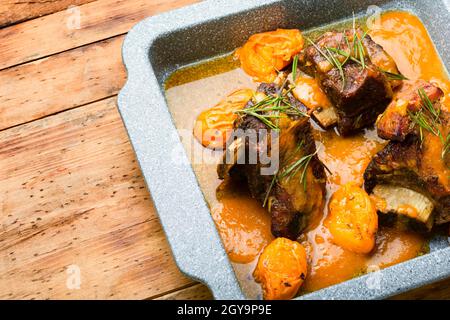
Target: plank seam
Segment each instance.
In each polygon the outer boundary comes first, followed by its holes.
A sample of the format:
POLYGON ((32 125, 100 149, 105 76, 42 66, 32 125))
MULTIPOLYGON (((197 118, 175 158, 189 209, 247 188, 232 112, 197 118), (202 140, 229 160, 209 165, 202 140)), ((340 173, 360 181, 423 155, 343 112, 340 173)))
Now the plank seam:
POLYGON ((23 65, 35 62, 40 60, 47 59, 53 56, 62 54, 74 50, 93 45, 99 42, 110 40, 126 35, 129 32, 124 32, 126 33, 121 33, 114 35, 113 36, 104 38, 78 46, 72 47, 68 49, 56 52, 49 55, 41 56, 35 59, 28 60, 21 63, 15 64, 4 68, 0 68, 0 72, 2 71, 6 71, 13 68, 19 67, 23 65))
MULTIPOLYGON (((52 12, 50 12, 46 14, 39 15, 31 18, 27 18, 20 20, 15 21, 11 23, 6 23, 2 25, 0 23, 0 29, 2 29, 18 25, 22 23, 28 22, 31 21, 48 16, 59 13, 68 9, 68 7, 64 8, 64 9, 52 12)), ((44 1, 47 2, 55 2, 53 1, 44 1)), ((34 2, 32 1, 28 1, 29 3, 34 2)), ((81 4, 84 5, 89 3, 84 3, 86 4, 81 4)), ((40 2, 43 3, 45 2, 40 2)))
POLYGON ((100 101, 109 99, 117 96, 119 94, 115 94, 111 95, 85 103, 72 107, 45 115, 46 116, 39 117, 32 120, 28 121, 1 129, 0 128, 0 133, 4 131, 8 130, 32 123, 39 120, 45 119, 45 118, 57 115, 61 113, 76 109, 87 106, 94 103, 100 102, 100 101))
POLYGON ((154 300, 170 294, 187 289, 193 287, 197 285, 202 285, 201 283, 197 282, 193 282, 193 283, 182 286, 178 288, 167 291, 167 292, 154 295, 148 298, 145 299, 147 300, 154 300))

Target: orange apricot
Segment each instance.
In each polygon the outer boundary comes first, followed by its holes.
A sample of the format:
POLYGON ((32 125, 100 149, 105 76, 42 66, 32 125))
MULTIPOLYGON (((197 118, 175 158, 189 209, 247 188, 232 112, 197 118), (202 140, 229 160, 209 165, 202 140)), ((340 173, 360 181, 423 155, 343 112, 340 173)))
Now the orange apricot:
POLYGON ((301 244, 295 241, 290 240, 286 238, 278 238, 273 241, 265 248, 260 256, 256 267, 253 274, 255 281, 261 283, 263 290, 264 299, 270 300, 293 299, 306 278, 307 270, 307 260, 305 250, 301 244))
POLYGON ((246 104, 252 97, 254 93, 252 89, 242 89, 234 92, 229 95, 215 106, 202 112, 197 118, 194 127, 194 135, 199 142, 204 146, 213 149, 221 149, 225 148, 227 140, 233 128, 233 123, 238 116, 233 112, 243 109, 246 104))
POLYGON ((301 51, 304 44, 304 40, 300 31, 296 29, 278 29, 275 31, 265 32, 252 35, 246 43, 240 48, 236 50, 235 55, 241 61, 241 66, 246 73, 254 78, 254 80, 261 82, 273 82, 277 75, 277 71, 282 69, 291 63, 293 57, 301 51))
POLYGON ((356 253, 369 253, 373 248, 375 244, 375 236, 378 226, 378 218, 375 206, 372 202, 369 196, 363 189, 352 183, 349 183, 344 185, 333 194, 329 203, 329 212, 324 224, 329 230, 332 235, 332 241, 343 248, 356 253))

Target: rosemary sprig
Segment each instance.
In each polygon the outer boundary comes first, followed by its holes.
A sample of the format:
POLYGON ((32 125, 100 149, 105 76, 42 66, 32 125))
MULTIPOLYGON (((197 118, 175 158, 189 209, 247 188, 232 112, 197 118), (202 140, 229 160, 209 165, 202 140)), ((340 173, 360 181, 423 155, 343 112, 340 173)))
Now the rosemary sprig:
POLYGON ((435 108, 433 104, 424 90, 421 88, 417 91, 421 101, 422 108, 416 112, 408 112, 411 119, 419 128, 420 139, 422 143, 424 138, 423 129, 438 137, 443 145, 443 149, 441 155, 442 159, 444 159, 450 148, 450 139, 448 133, 445 140, 439 127, 441 123, 440 118, 440 110, 435 108))
POLYGON ((297 73, 298 59, 298 55, 295 55, 294 59, 293 57, 292 68, 292 72, 293 82, 296 83, 297 77, 297 73))
POLYGON ((263 203, 262 207, 263 206, 264 208, 266 204, 272 189, 273 189, 273 187, 277 179, 277 174, 276 172, 273 176, 271 183, 269 186, 268 190, 267 190, 263 203))
MULTIPOLYGON (((362 66, 362 65, 361 61, 355 58, 345 51, 340 49, 331 47, 326 47, 329 51, 333 52, 345 57, 347 59, 341 64, 345 66, 346 60, 350 60, 362 66)), ((378 67, 376 68, 381 72, 385 74, 389 81, 390 80, 409 80, 406 76, 388 71, 378 67)), ((364 66, 367 67, 367 65, 364 66)))
POLYGON ((349 60, 350 60, 357 63, 361 65, 361 62, 357 59, 355 58, 345 51, 337 48, 330 47, 326 47, 329 51, 333 52, 345 57, 347 59, 341 64, 344 65, 349 60))
POLYGON ((365 50, 362 41, 366 36, 367 34, 367 30, 363 35, 361 39, 360 40, 358 33, 356 29, 356 20, 354 12, 352 13, 353 17, 352 23, 353 35, 353 44, 352 42, 353 48, 353 56, 357 58, 363 70, 366 66, 365 63, 365 50))
POLYGON ((409 80, 408 78, 401 74, 393 73, 378 67, 378 70, 386 75, 387 79, 392 81, 393 80, 409 80))
MULTIPOLYGON (((278 170, 274 175, 267 191, 265 197, 263 204, 263 207, 265 207, 265 203, 266 204, 269 197, 271 191, 274 185, 278 178, 278 170)), ((287 162, 291 160, 293 156, 299 152, 304 143, 304 142, 303 138, 298 144, 297 142, 297 146, 293 153, 286 159, 287 162)))
POLYGON ((323 52, 319 46, 313 42, 310 38, 306 37, 305 37, 308 42, 324 57, 330 64, 331 65, 333 65, 333 63, 329 56, 323 52))
POLYGON ((356 42, 357 50, 359 54, 359 58, 362 69, 364 69, 366 68, 365 59, 365 50, 364 46, 362 42, 365 37, 366 37, 367 33, 367 30, 363 35, 361 39, 360 39, 358 35, 356 33, 356 42))
POLYGON ((306 171, 309 164, 311 160, 317 153, 317 151, 313 153, 302 157, 289 166, 283 170, 279 176, 282 179, 287 177, 287 180, 289 180, 296 175, 299 171, 300 170, 302 170, 300 181, 303 185, 305 191, 306 189, 306 171))
MULTIPOLYGON (((306 192, 306 171, 312 158, 318 153, 318 149, 312 154, 304 156, 293 163, 286 168, 283 169, 281 173, 277 171, 272 178, 271 182, 265 196, 263 203, 263 208, 267 204, 270 194, 274 186, 278 179, 282 179, 287 177, 288 180, 295 176, 301 169, 302 171, 300 179, 300 183, 302 183, 304 189, 306 192)), ((300 150, 304 145, 304 139, 300 140, 295 149, 291 154, 284 162, 289 162, 300 150)), ((329 173, 332 174, 328 167, 319 160, 320 162, 329 173)))
MULTIPOLYGON (((426 130, 434 135, 439 136, 439 130, 436 125, 429 116, 427 116, 421 109, 420 111, 414 112, 409 112, 409 115, 412 120, 415 124, 419 126, 419 130, 422 130, 422 129, 426 130)), ((423 140, 423 135, 422 131, 420 131, 421 140, 423 140)))
POLYGON ((423 88, 418 89, 418 93, 422 103, 422 107, 425 107, 432 115, 435 119, 437 121, 439 120, 440 112, 441 111, 436 109, 426 93, 423 88))
POLYGON ((442 156, 442 159, 446 159, 445 158, 448 152, 450 152, 450 133, 448 133, 446 138, 445 141, 443 149, 441 156, 442 156))
POLYGON ((325 47, 325 52, 316 44, 310 39, 307 37, 305 37, 308 42, 324 57, 331 66, 338 69, 340 74, 343 85, 343 89, 345 86, 345 76, 343 70, 343 64, 337 59, 336 58, 329 49, 328 47, 325 47))
MULTIPOLYGON (((344 35, 345 43, 346 41, 347 48, 350 48, 350 44, 348 40, 348 37, 344 35)), ((343 63, 343 65, 345 65, 351 57, 351 56, 349 53, 343 63)), ((338 47, 339 51, 341 49, 340 46, 340 42, 338 47)), ((343 51, 343 52, 347 53, 344 51, 343 51)))
POLYGON ((343 66, 339 60, 329 51, 328 47, 327 46, 326 50, 329 55, 331 60, 332 60, 333 64, 339 71, 342 81, 342 88, 345 88, 345 77, 343 69, 343 66))
POLYGON ((279 115, 270 115, 262 114, 255 112, 254 112, 247 110, 241 110, 240 112, 246 113, 246 114, 254 117, 258 119, 271 129, 275 130, 279 130, 278 126, 276 125, 270 120, 267 118, 275 117, 279 117, 279 115))
POLYGON ((271 95, 266 96, 265 98, 252 106, 241 110, 234 111, 234 113, 239 114, 244 114, 252 116, 256 118, 262 122, 271 129, 275 130, 279 130, 278 123, 278 119, 284 118, 288 115, 309 116, 297 108, 292 106, 287 96, 288 93, 292 91, 293 88, 290 88, 283 93, 282 90, 275 96, 271 95), (276 123, 273 122, 272 119, 277 119, 276 123))
POLYGON ((351 46, 344 31, 344 38, 346 42, 347 46, 350 50, 350 54, 341 49, 340 43, 338 44, 338 48, 329 47, 325 47, 323 51, 317 44, 316 44, 310 39, 307 36, 306 39, 333 67, 338 69, 342 82, 342 88, 345 88, 346 81, 344 72, 343 68, 346 63, 350 60, 355 62, 361 65, 362 69, 366 69, 365 56, 365 50, 361 40, 367 35, 367 31, 363 34, 362 39, 360 39, 356 31, 355 17, 353 17, 353 41, 351 46), (339 59, 337 59, 333 53, 335 53, 345 57, 345 59, 342 63, 339 59))

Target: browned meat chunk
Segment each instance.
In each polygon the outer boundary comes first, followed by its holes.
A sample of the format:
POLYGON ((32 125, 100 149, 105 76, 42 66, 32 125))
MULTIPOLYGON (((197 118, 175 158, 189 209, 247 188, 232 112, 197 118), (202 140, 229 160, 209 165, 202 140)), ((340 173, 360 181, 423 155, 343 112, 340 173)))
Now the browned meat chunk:
POLYGON ((422 101, 420 97, 419 90, 423 90, 423 93, 428 96, 431 103, 436 103, 443 95, 443 91, 436 86, 428 82, 421 80, 414 81, 403 81, 398 91, 396 92, 393 100, 382 115, 380 115, 376 123, 378 135, 382 138, 389 140, 403 141, 408 134, 412 132, 416 128, 412 124, 412 120, 409 113, 418 111, 422 109, 423 105, 422 101))
MULTIPOLYGON (((271 136, 261 133, 269 128, 260 119, 247 114, 235 123, 235 128, 245 130, 254 129, 258 136, 258 143, 253 143, 246 139, 237 138, 227 151, 224 157, 224 163, 218 166, 218 174, 221 179, 227 178, 238 179, 246 183, 252 196, 260 201, 268 210, 272 218, 272 232, 274 236, 296 239, 302 230, 307 226, 309 218, 316 212, 321 212, 325 195, 325 174, 323 165, 317 158, 315 145, 308 117, 290 115, 279 119, 279 138, 276 150, 268 150, 272 154, 279 152, 279 171, 266 175, 262 174, 261 168, 267 168, 271 164, 265 163, 258 157, 256 163, 250 163, 249 154, 258 152, 263 144, 269 145, 268 140, 271 136), (230 164, 226 164, 226 156, 235 160, 230 164), (242 147, 244 152, 238 153, 242 147)), ((262 84, 257 91, 263 92, 267 95, 274 95, 278 91, 274 85, 262 84)), ((294 107, 298 107, 294 98, 290 96, 289 98, 294 107)))
POLYGON ((405 215, 414 220, 423 223, 429 230, 434 223, 442 224, 450 221, 450 155, 445 152, 446 139, 448 139, 450 119, 449 113, 441 110, 438 128, 441 136, 426 130, 422 130, 422 135, 418 134, 416 125, 412 125, 413 129, 402 141, 392 141, 372 159, 365 172, 364 177, 366 190, 374 195, 378 210, 385 213, 393 212, 400 215, 405 215))
POLYGON ((360 40, 361 53, 358 60, 355 55, 355 48, 352 31, 340 32, 328 32, 318 39, 315 44, 310 46, 306 49, 305 60, 314 69, 324 91, 337 110, 338 116, 338 129, 341 134, 346 135, 356 132, 360 129, 373 124, 379 114, 383 112, 392 98, 392 84, 381 70, 397 73, 395 64, 388 54, 367 35, 358 29, 357 34, 360 40), (331 63, 334 59, 337 63, 331 63), (341 71, 337 66, 341 65, 341 71))
POLYGON ((272 216, 272 233, 276 236, 283 236, 291 239, 295 239, 303 229, 307 227, 310 217, 322 209, 325 196, 325 174, 323 165, 315 155, 316 149, 309 122, 306 118, 291 122, 285 130, 281 132, 279 145, 280 155, 280 170, 272 192, 270 192, 268 200, 268 208, 272 216), (304 160, 302 165, 298 165, 306 156, 311 160, 304 160))

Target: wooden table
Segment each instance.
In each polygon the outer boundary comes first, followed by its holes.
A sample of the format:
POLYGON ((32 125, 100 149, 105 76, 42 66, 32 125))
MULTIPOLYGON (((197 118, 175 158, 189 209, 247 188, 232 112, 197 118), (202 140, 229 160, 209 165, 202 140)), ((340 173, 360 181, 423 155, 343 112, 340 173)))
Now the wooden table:
MULTIPOLYGON (((27 1, 11 0, 0 4, 0 204, 0 299, 70 299, 74 298, 111 299, 200 299, 212 298, 207 288, 183 276, 175 265, 116 107, 116 95, 124 83, 126 75, 121 59, 121 46, 126 32, 139 20, 157 13, 189 4, 196 0, 47 0, 27 1)), ((402 296, 418 298, 450 298, 449 280, 402 296)))

